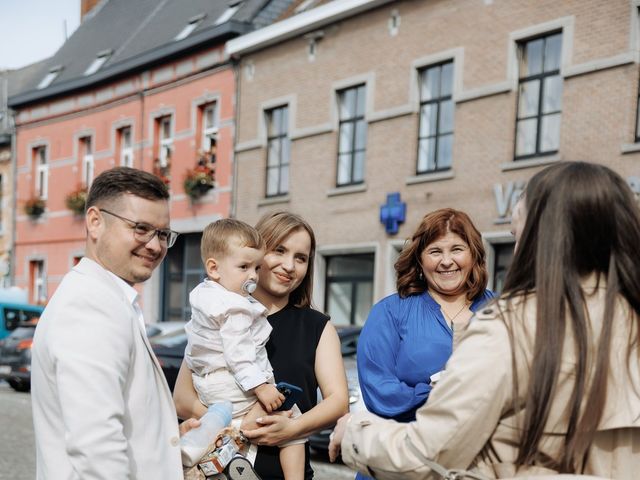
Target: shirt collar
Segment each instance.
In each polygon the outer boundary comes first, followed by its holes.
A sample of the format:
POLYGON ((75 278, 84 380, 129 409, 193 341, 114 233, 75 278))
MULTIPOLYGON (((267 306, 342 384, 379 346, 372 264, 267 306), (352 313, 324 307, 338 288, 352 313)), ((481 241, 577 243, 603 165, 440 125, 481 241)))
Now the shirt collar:
POLYGON ((121 278, 116 275, 112 272, 105 269, 105 270, 116 282, 131 304, 135 305, 138 299, 139 294, 135 289, 121 278))

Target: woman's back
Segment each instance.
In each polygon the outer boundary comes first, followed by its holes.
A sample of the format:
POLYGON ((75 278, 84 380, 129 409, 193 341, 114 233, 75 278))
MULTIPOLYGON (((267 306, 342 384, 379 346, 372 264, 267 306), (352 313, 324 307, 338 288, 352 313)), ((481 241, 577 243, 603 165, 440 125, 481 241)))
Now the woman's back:
MULTIPOLYGON (((637 346, 629 353, 629 339, 635 337, 636 322, 631 319, 629 305, 621 298, 616 305, 607 378, 607 395, 601 419, 590 447, 584 473, 615 478, 633 478, 633 472, 640 471, 640 455, 630 455, 640 449, 640 365, 637 346)), ((515 462, 526 410, 525 404, 530 378, 530 365, 533 357, 536 326, 536 297, 534 293, 525 300, 516 298, 508 303, 503 300, 500 304, 484 311, 478 319, 491 335, 491 330, 505 330, 505 325, 513 332, 518 384, 517 400, 513 403, 513 381, 503 387, 512 391, 504 393, 500 422, 478 457, 478 469, 499 478, 515 475, 515 462), (504 322, 498 316, 498 310, 502 310, 504 322), (513 407, 514 403, 519 409, 517 413, 513 407)), ((557 471, 568 427, 568 409, 576 380, 575 372, 578 359, 574 336, 568 326, 562 352, 562 358, 554 394, 548 401, 550 408, 536 457, 535 466, 520 472, 539 473, 557 471)), ((598 342, 604 316, 606 285, 605 280, 592 276, 582 283, 589 320, 589 329, 586 392, 593 378, 593 364, 598 351, 598 342)), ((581 403, 581 412, 589 413, 585 395, 581 403)), ((507 362, 511 355, 511 348, 505 358, 507 362)))

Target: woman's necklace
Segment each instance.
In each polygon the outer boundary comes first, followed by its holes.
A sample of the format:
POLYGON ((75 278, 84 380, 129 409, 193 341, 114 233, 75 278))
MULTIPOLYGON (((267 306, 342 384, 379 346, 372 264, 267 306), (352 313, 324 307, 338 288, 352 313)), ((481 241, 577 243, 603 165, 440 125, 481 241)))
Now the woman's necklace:
POLYGON ((454 320, 462 313, 464 309, 468 307, 468 303, 469 302, 465 301, 460 309, 452 316, 449 315, 446 311, 443 306, 441 306, 441 310, 448 322, 452 330, 453 328, 454 320))

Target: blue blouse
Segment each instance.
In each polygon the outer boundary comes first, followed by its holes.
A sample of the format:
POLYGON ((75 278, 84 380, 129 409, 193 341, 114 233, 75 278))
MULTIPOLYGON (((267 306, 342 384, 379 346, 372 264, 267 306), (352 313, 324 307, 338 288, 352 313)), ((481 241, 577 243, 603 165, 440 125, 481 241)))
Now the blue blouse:
MULTIPOLYGON (((402 298, 397 294, 390 295, 374 305, 360 334, 357 351, 358 376, 364 402, 369 411, 379 416, 406 423, 415 419, 417 409, 425 403, 431 390, 430 377, 443 369, 452 352, 453 333, 443 315, 440 305, 426 292, 402 298)), ((472 302, 470 309, 473 313, 495 296, 490 290, 486 290, 472 302)), ((355 479, 369 478, 358 474, 355 479)))

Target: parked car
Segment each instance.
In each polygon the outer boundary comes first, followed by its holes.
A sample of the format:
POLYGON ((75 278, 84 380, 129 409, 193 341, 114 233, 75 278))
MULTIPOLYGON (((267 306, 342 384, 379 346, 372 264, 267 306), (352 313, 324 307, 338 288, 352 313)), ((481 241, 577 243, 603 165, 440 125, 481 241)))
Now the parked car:
MULTIPOLYGON (((356 326, 337 326, 336 328, 340 338, 342 354, 348 386, 349 411, 353 413, 359 411, 366 410, 360 389, 357 371, 356 358, 357 346, 360 333, 362 327, 356 326)), ((309 440, 309 444, 314 450, 328 451, 329 439, 330 435, 333 430, 333 425, 310 435, 309 440)), ((318 389, 318 402, 322 399, 320 391, 318 389)))
POLYGON ((183 322, 182 329, 168 334, 150 339, 151 346, 162 368, 170 389, 173 393, 175 383, 179 369, 183 360, 185 350, 187 343, 187 339, 183 322))
POLYGON ((166 321, 168 322, 163 322, 147 324, 145 326, 146 333, 149 340, 158 339, 163 336, 175 334, 173 333, 178 332, 183 332, 185 323, 184 321, 166 321))
POLYGON ((23 324, 39 318, 43 310, 43 306, 15 303, 6 303, 0 301, 0 339, 5 338, 15 329, 23 324))
POLYGON ((24 323, 14 329, 9 336, 0 341, 0 380, 6 380, 13 389, 20 392, 26 392, 30 391, 31 358, 31 351, 35 330, 36 320, 28 323, 24 323))
MULTIPOLYGON (((357 343, 360 334, 361 326, 338 326, 337 329, 341 344, 341 349, 348 383, 349 401, 350 412, 360 411, 365 409, 360 390, 357 373, 356 360, 357 343)), ((173 391, 178 372, 182 362, 187 342, 186 334, 184 329, 159 338, 155 338, 150 340, 153 349, 159 361, 171 390, 173 391)), ((315 433, 309 437, 310 447, 319 450, 328 450, 329 437, 334 427, 331 427, 315 433)), ((318 401, 323 399, 318 388, 318 401)))
POLYGON ((28 303, 28 295, 27 291, 16 287, 11 287, 7 288, 0 288, 0 339, 6 338, 13 330, 22 324, 30 322, 33 318, 38 319, 44 308, 42 305, 32 305, 28 303))

